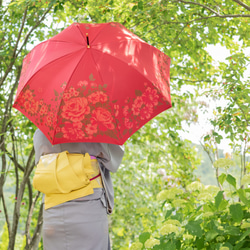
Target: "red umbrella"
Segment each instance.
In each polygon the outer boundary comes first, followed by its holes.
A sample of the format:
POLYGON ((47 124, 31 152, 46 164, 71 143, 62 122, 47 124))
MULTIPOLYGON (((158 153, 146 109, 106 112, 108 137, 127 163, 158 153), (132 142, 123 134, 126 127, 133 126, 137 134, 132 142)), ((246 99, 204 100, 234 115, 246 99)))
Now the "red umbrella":
POLYGON ((171 107, 169 79, 170 58, 159 50, 147 43, 118 23, 111 22, 102 24, 74 23, 60 33, 50 39, 39 44, 25 57, 15 101, 13 106, 20 111, 38 127, 47 137, 52 144, 71 142, 103 142, 117 144, 122 144, 142 126, 158 114, 171 107))

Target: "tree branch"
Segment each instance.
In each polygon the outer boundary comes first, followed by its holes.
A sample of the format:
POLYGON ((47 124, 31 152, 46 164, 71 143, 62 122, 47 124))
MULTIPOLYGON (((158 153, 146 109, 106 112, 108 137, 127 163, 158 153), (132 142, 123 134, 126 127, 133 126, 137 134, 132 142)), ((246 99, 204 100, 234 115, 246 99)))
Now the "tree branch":
POLYGON ((235 2, 239 4, 249 11, 250 11, 250 6, 249 6, 241 1, 239 0, 232 0, 235 2))
POLYGON ((247 118, 246 111, 245 113, 242 107, 238 101, 236 97, 235 99, 235 97, 231 96, 234 101, 241 111, 243 116, 245 119, 246 127, 249 127, 249 120, 247 118))
MULTIPOLYGON (((213 159, 209 150, 200 140, 200 144, 205 152, 206 152, 209 158, 211 163, 212 163, 213 166, 214 164, 214 163, 217 157, 217 155, 215 152, 215 159, 213 159)), ((223 190, 222 185, 220 183, 218 178, 219 176, 218 168, 216 168, 216 177, 217 183, 221 191, 223 190)), ((217 146, 216 148, 216 149, 218 153, 217 146)))
POLYGON ((36 227, 32 238, 31 241, 29 248, 30 249, 38 249, 38 246, 41 238, 41 234, 43 222, 43 202, 40 206, 39 214, 38 217, 37 221, 37 225, 36 227))
MULTIPOLYGON (((222 15, 218 12, 211 8, 203 4, 189 1, 179 0, 174 1, 172 2, 178 2, 176 3, 181 2, 187 4, 189 4, 201 6, 201 7, 206 9, 215 14, 216 15, 206 17, 202 17, 197 19, 194 19, 188 22, 200 21, 198 20, 200 20, 212 18, 216 17, 225 18, 231 18, 246 17, 250 17, 250 15, 248 14, 230 14, 222 15)), ((234 0, 237 1, 239 0, 234 0)), ((249 5, 248 7, 250 8, 249 5)))
POLYGON ((211 8, 207 6, 200 3, 193 2, 181 0, 177 0, 177 2, 182 2, 183 3, 197 5, 202 7, 210 11, 218 16, 222 15, 211 8))
POLYGON ((38 199, 40 195, 40 192, 38 191, 32 203, 27 217, 26 226, 25 232, 26 238, 26 245, 30 245, 31 240, 30 237, 30 229, 31 221, 35 206, 38 199))
POLYGON ((34 160, 33 162, 33 157, 35 153, 34 148, 34 146, 33 146, 28 158, 26 165, 25 172, 26 173, 29 175, 32 171, 35 165, 34 160))
POLYGON ((28 33, 25 38, 24 41, 19 50, 17 53, 17 55, 21 52, 24 46, 27 42, 29 37, 34 30, 40 25, 45 18, 48 13, 52 8, 52 6, 48 8, 44 13, 40 20, 37 21, 36 25, 32 27, 32 28, 28 33))
MULTIPOLYGON (((3 188, 3 186, 5 182, 6 161, 6 154, 7 152, 5 144, 5 136, 9 122, 7 121, 10 121, 9 117, 9 113, 13 99, 13 95, 18 82, 17 78, 16 81, 14 85, 11 90, 11 93, 9 97, 5 106, 4 119, 3 117, 1 127, 1 131, 0 142, 1 140, 0 148, 3 153, 4 151, 4 154, 2 154, 2 166, 0 180, 0 197, 2 196, 3 188)), ((21 66, 18 70, 17 68, 18 75, 20 74, 21 68, 21 66)))
POLYGON ((15 166, 17 166, 23 173, 25 170, 16 160, 12 155, 5 147, 2 151, 6 154, 8 155, 8 156, 15 166))
POLYGON ((10 235, 11 230, 11 226, 8 214, 8 210, 6 204, 4 196, 4 195, 2 192, 1 199, 2 197, 2 201, 5 217, 6 222, 7 224, 8 232, 10 235))
POLYGON ((172 42, 173 42, 174 44, 177 39, 187 26, 189 24, 187 24, 182 27, 182 28, 176 35, 172 42))
POLYGON ((212 80, 195 80, 181 79, 177 77, 171 77, 171 79, 184 81, 189 82, 195 83, 202 82, 212 82, 212 80))
POLYGON ((149 30, 147 33, 149 33, 153 30, 155 30, 159 27, 163 25, 170 24, 182 24, 186 25, 197 21, 207 20, 213 18, 238 18, 245 17, 250 18, 250 13, 249 15, 247 14, 239 14, 231 15, 233 14, 230 14, 226 15, 216 15, 204 17, 199 18, 184 22, 180 22, 176 21, 172 22, 168 21, 164 22, 161 24, 157 25, 149 30))
POLYGON ((12 57, 14 58, 16 57, 16 53, 18 46, 21 36, 22 32, 23 32, 24 26, 26 19, 28 9, 28 5, 25 9, 21 25, 18 35, 15 46, 13 52, 12 57))
MULTIPOLYGON (((26 36, 23 43, 20 48, 15 54, 15 56, 12 61, 9 65, 4 75, 0 80, 0 87, 2 86, 5 80, 12 69, 13 66, 15 62, 15 60, 22 50, 24 46, 27 42, 31 34, 41 23, 45 18, 48 12, 52 9, 53 5, 51 5, 45 12, 41 18, 41 19, 37 21, 36 25, 32 27, 28 34, 26 36)), ((21 35, 21 28, 19 34, 21 35)), ((26 19, 26 16, 25 17, 26 19)), ((16 44, 17 46, 17 43, 16 44)))
POLYGON ((30 179, 29 179, 27 183, 28 187, 28 191, 29 195, 28 194, 29 198, 29 211, 31 208, 33 197, 32 185, 30 179))
MULTIPOLYGON (((21 26, 19 31, 18 36, 16 41, 15 46, 13 50, 12 58, 15 59, 17 55, 16 53, 17 49, 21 36, 24 26, 27 14, 28 7, 26 7, 22 20, 21 26)), ((15 62, 15 60, 12 60, 7 69, 3 77, 0 81, 0 88, 1 86, 4 82, 8 75, 12 69, 13 66, 15 62)))
POLYGON ((220 17, 218 18, 235 18, 246 17, 250 17, 250 13, 249 15, 247 14, 228 14, 226 15, 218 15, 220 16, 216 15, 207 17, 205 17, 194 19, 188 22, 190 23, 192 22, 206 19, 218 17, 216 18, 220 17))
MULTIPOLYGON (((23 195, 25 191, 25 187, 30 177, 30 174, 33 169, 32 167, 26 167, 22 181, 18 190, 17 198, 14 207, 13 217, 12 224, 12 230, 9 236, 9 249, 14 249, 16 238, 16 234, 17 232, 20 215, 20 209, 23 196, 23 195)), ((35 163, 34 160, 32 164, 34 167, 35 163)), ((29 160, 28 161, 29 163, 29 160)))

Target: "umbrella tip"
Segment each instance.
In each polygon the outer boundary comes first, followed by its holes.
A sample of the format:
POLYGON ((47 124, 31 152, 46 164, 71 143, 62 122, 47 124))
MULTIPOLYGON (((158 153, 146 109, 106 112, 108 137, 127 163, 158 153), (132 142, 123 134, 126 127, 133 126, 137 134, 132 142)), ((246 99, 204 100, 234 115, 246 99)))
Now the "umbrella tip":
POLYGON ((86 33, 87 44, 87 48, 90 48, 89 40, 88 33, 86 33))

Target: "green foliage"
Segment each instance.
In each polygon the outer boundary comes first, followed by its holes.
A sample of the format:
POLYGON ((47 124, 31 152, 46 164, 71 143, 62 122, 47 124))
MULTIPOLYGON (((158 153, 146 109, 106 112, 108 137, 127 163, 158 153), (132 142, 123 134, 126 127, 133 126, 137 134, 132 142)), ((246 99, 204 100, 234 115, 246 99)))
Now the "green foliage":
POLYGON ((0 245, 1 249, 7 249, 8 247, 9 239, 9 235, 7 225, 7 223, 5 223, 3 228, 1 232, 1 243, 0 245))
MULTIPOLYGON (((158 229, 150 232, 145 232, 139 236, 138 240, 141 244, 136 243, 132 244, 130 249, 222 249, 222 247, 229 247, 229 249, 243 249, 248 247, 250 243, 249 231, 250 221, 249 206, 250 198, 248 193, 238 195, 237 192, 242 193, 242 189, 238 189, 233 198, 225 197, 224 191, 218 191, 218 188, 214 186, 205 186, 198 182, 193 182, 184 190, 173 197, 168 196, 164 202, 163 212, 165 210, 165 217, 158 229), (145 240, 151 239, 154 244, 148 247, 145 240), (176 199, 180 199, 186 201, 181 203, 176 203, 176 199), (245 202, 240 201, 243 196, 245 202)), ((229 184, 233 184, 229 177, 227 180, 229 184)), ((170 189, 170 194, 173 189, 170 189)))
POLYGON ((249 139, 249 126, 250 118, 249 113, 250 107, 250 103, 249 94, 250 96, 249 78, 245 80, 244 73, 246 69, 246 65, 249 64, 250 58, 246 56, 241 52, 233 55, 228 58, 226 63, 221 63, 220 68, 223 72, 221 76, 222 78, 222 84, 218 88, 216 92, 219 96, 219 98, 223 98, 229 102, 225 107, 217 107, 216 119, 211 122, 217 129, 226 133, 228 138, 233 142, 242 142, 247 142, 249 139))
MULTIPOLYGON (((126 143, 125 156, 122 165, 117 173, 111 176, 114 180, 115 194, 115 201, 116 207, 114 212, 111 217, 111 237, 113 244, 113 249, 128 249, 130 244, 141 231, 147 231, 140 237, 142 241, 147 239, 148 231, 156 231, 164 215, 160 212, 161 204, 154 198, 163 199, 160 195, 156 196, 161 190, 165 186, 170 188, 175 186, 169 194, 163 193, 162 196, 170 195, 171 196, 178 195, 182 190, 179 188, 186 185, 196 178, 192 175, 192 167, 195 168, 197 161, 196 151, 192 148, 190 143, 186 142, 179 142, 177 136, 175 139, 176 143, 180 143, 179 149, 185 154, 185 158, 178 158, 171 154, 176 145, 169 147, 160 142, 152 141, 151 143, 154 147, 150 147, 148 143, 133 144, 126 143), (151 157, 150 152, 153 152, 153 158, 151 157)), ((181 199, 176 202, 182 203, 181 199)), ((131 140, 134 140, 135 135, 131 140)))

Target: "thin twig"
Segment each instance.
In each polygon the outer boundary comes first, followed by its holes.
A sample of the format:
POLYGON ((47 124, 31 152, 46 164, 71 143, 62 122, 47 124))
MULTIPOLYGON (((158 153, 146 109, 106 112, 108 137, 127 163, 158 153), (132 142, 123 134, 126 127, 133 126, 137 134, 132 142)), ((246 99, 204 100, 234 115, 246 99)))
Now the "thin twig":
MULTIPOLYGON (((211 165, 214 165, 214 161, 217 159, 214 160, 212 157, 210 152, 200 140, 200 144, 205 152, 206 152, 209 158, 211 163, 213 164, 211 165)), ((216 177, 217 183, 221 191, 223 190, 222 185, 220 183, 218 178, 219 176, 218 168, 216 168, 216 177)), ((216 153, 215 158, 217 158, 217 154, 216 153)))
POLYGON ((232 0, 235 2, 239 4, 249 11, 250 11, 250 6, 249 6, 241 1, 239 0, 232 0))
POLYGON ((172 42, 173 42, 174 44, 177 39, 187 26, 189 24, 186 24, 186 25, 182 27, 182 28, 177 34, 173 40, 172 42))
POLYGON ((195 2, 181 0, 178 0, 174 2, 180 2, 188 4, 197 5, 202 7, 210 11, 218 16, 220 16, 222 15, 209 7, 203 4, 195 2))
POLYGON ((230 14, 222 15, 218 12, 207 6, 203 4, 189 1, 179 0, 175 0, 177 1, 172 1, 177 3, 180 2, 187 4, 197 5, 202 7, 210 11, 216 15, 206 17, 202 17, 197 19, 192 19, 194 20, 189 21, 189 23, 191 22, 198 21, 206 19, 218 17, 221 18, 228 18, 232 17, 230 18, 246 17, 250 17, 250 15, 246 14, 230 14))
POLYGON ((177 77, 171 77, 171 79, 175 80, 179 80, 187 82, 197 83, 202 82, 212 82, 212 80, 195 80, 181 79, 177 77))

